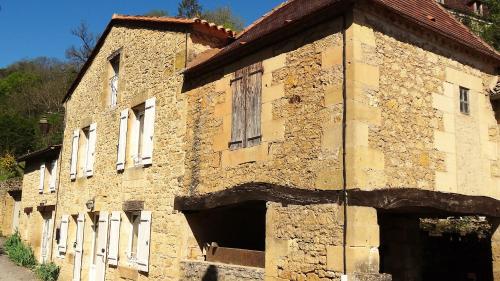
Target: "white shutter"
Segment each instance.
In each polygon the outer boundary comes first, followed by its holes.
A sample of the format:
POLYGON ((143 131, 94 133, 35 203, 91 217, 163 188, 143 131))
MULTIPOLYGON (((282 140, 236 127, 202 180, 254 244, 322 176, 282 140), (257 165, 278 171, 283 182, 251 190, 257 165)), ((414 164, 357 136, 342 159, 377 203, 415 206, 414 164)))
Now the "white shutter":
POLYGON ((96 258, 95 263, 96 267, 95 268, 95 276, 96 276, 95 280, 105 280, 106 264, 107 253, 108 247, 108 228, 109 224, 108 221, 109 217, 108 212, 100 212, 99 215, 97 241, 95 242, 97 246, 96 258))
POLYGON ((108 257, 108 264, 113 265, 117 266, 118 264, 119 242, 120 228, 121 214, 119 211, 115 211, 111 213, 110 224, 109 246, 108 257))
POLYGON ((79 129, 75 129, 74 131, 72 143, 72 150, 70 168, 70 179, 72 180, 76 179, 77 167, 78 148, 79 144, 79 139, 80 131, 79 129))
POLYGON ((86 176, 89 177, 93 175, 94 173, 94 168, 93 170, 95 156, 96 144, 96 127, 97 125, 98 124, 94 123, 90 125, 89 132, 88 148, 87 152, 86 161, 86 176))
POLYGON ((58 160, 56 159, 52 161, 51 166, 51 175, 50 179, 49 188, 50 192, 54 192, 56 188, 56 184, 58 172, 57 168, 58 160))
POLYGON ((145 105, 144 128, 143 140, 142 153, 142 162, 144 165, 148 165, 152 164, 153 144, 154 129, 155 121, 155 106, 156 98, 154 97, 146 100, 145 105))
POLYGON ((45 164, 41 164, 40 166, 40 170, 39 185, 39 193, 43 193, 44 189, 45 173, 45 164))
POLYGON ((84 213, 79 213, 79 215, 77 219, 77 227, 76 240, 74 246, 75 255, 74 260, 73 277, 73 281, 80 281, 81 279, 81 272, 83 252, 84 233, 85 215, 84 213))
POLYGON ((68 233, 69 217, 68 215, 63 215, 61 219, 60 231, 58 247, 58 251, 61 255, 62 254, 66 253, 67 247, 67 237, 68 233))
POLYGON ((144 272, 148 272, 149 264, 150 242, 151 220, 152 215, 151 211, 142 211, 140 215, 140 220, 138 237, 137 246, 137 264, 138 270, 144 272))
POLYGON ((128 121, 129 109, 126 109, 121 112, 120 117, 120 125, 119 136, 117 152, 117 170, 119 171, 124 170, 125 166, 126 149, 127 135, 128 121))

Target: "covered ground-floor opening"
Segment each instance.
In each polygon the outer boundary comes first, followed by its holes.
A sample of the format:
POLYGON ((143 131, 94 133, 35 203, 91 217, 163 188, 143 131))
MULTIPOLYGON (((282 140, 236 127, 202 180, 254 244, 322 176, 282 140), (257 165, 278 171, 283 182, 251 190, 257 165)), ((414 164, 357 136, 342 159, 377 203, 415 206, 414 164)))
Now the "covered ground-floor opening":
POLYGON ((391 274, 394 281, 493 281, 491 237, 491 226, 484 217, 472 216, 434 216, 427 214, 405 213, 391 213, 378 211, 378 219, 380 230, 380 272, 391 274))
POLYGON ((257 267, 264 267, 265 251, 266 202, 261 201, 248 202, 200 211, 186 212, 185 215, 191 230, 195 238, 199 248, 202 252, 206 261, 257 267))

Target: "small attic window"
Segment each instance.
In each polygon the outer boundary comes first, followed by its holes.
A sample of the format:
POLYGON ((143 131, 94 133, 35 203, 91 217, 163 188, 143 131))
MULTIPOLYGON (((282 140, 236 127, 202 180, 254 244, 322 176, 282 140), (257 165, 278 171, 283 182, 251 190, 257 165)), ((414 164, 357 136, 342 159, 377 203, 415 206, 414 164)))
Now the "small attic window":
POLYGON ((114 108, 117 104, 118 96, 118 84, 119 80, 120 64, 120 52, 116 52, 109 60, 110 72, 109 84, 110 94, 110 106, 114 108))
POLYGON ((476 1, 474 2, 473 2, 472 6, 474 13, 478 15, 483 16, 483 6, 481 2, 477 1, 476 1))
POLYGON ((436 2, 441 4, 445 4, 445 0, 436 0, 436 2))

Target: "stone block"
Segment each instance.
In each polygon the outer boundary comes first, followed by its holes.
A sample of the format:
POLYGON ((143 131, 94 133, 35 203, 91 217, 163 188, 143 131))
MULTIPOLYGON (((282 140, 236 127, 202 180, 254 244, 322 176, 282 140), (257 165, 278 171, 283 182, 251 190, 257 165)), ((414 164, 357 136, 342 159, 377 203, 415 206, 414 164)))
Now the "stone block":
POLYGON ((265 265, 265 275, 271 277, 278 277, 279 273, 278 264, 281 259, 285 258, 288 252, 288 241, 283 239, 271 238, 266 238, 265 265))
POLYGON ((281 98, 284 97, 285 93, 284 89, 284 85, 283 83, 271 86, 264 86, 262 90, 262 103, 265 103, 273 101, 281 98))
POLYGON ((227 101, 223 103, 219 103, 214 106, 214 114, 216 117, 220 117, 226 115, 231 115, 232 113, 232 105, 231 101, 227 101))
MULTIPOLYGON (((369 207, 352 206, 348 206, 348 213, 347 217, 350 224, 359 225, 367 225, 378 226, 377 215, 377 211, 375 208, 369 207)), ((341 208, 341 212, 340 216, 343 217, 343 208, 341 208)))
POLYGON ((229 144, 230 138, 227 138, 223 133, 219 133, 214 136, 213 141, 212 147, 215 152, 225 150, 229 148, 229 144))
MULTIPOLYGON (((347 262, 346 267, 348 273, 361 272, 373 272, 378 273, 379 267, 379 255, 378 248, 374 247, 352 247, 348 246, 346 250, 346 258, 347 262)), ((343 272, 343 246, 327 246, 327 269, 332 271, 343 272)))
POLYGON ((342 65, 343 61, 343 47, 341 46, 336 46, 325 49, 322 53, 321 65, 323 69, 328 69, 338 65, 342 65))
POLYGON ((218 92, 224 92, 228 91, 231 92, 231 83, 230 76, 228 75, 220 79, 215 82, 215 91, 218 92))
POLYGON ((342 141, 342 124, 340 123, 333 122, 329 122, 324 125, 323 130, 321 141, 321 145, 324 150, 334 151, 340 149, 341 149, 342 141))
POLYGON ((439 151, 451 153, 455 153, 456 151, 456 139, 455 134, 437 131, 435 131, 434 134, 434 148, 438 149, 439 151))
POLYGON ((457 96, 458 91, 458 87, 451 83, 447 82, 443 82, 443 93, 446 97, 453 98, 457 96))
POLYGON ((441 172, 437 171, 435 177, 435 185, 436 191, 447 192, 456 192, 457 188, 457 179, 455 173, 441 172))
MULTIPOLYGON (((481 91, 483 86, 482 79, 473 75, 468 74, 462 71, 454 69, 454 68, 447 67, 445 70, 445 78, 447 82, 460 86, 465 87, 472 90, 481 91)), ((460 94, 457 91, 456 95, 460 94)))
POLYGON ((284 140, 285 138, 285 120, 283 119, 278 119, 280 120, 275 120, 264 122, 262 124, 262 140, 263 142, 274 141, 284 140))
POLYGON ((177 53, 176 52, 175 59, 175 71, 179 71, 185 68, 186 64, 186 56, 185 51, 181 51, 177 53))
POLYGON ((455 114, 451 113, 444 113, 443 115, 444 131, 450 133, 454 133, 455 131, 455 114))
POLYGON ((285 66, 286 64, 286 53, 283 53, 281 54, 265 60, 262 62, 264 73, 271 72, 272 72, 285 66))
POLYGON ((267 102, 269 103, 264 103, 262 104, 261 115, 261 122, 264 122, 273 120, 273 106, 272 102, 267 102))
POLYGON ((432 96, 432 102, 433 108, 440 110, 446 113, 454 113, 455 108, 454 99, 448 97, 444 95, 433 93, 432 96))
POLYGON ((385 164, 384 155, 381 151, 374 149, 362 146, 358 146, 353 151, 348 151, 346 160, 348 169, 356 170, 367 169, 383 170, 385 168, 385 164))
POLYGON ((342 188, 343 178, 342 170, 338 169, 330 168, 326 168, 317 172, 317 175, 315 183, 315 187, 320 189, 329 190, 337 190, 342 188))
POLYGON ((252 162, 263 161, 267 160, 268 156, 268 147, 267 143, 263 143, 256 146, 234 150, 224 150, 222 153, 222 167, 231 167, 236 166, 240 164, 252 162))
MULTIPOLYGON (((367 223, 348 223, 347 232, 347 245, 359 247, 359 246, 370 247, 378 247, 380 243, 380 237, 379 226, 375 224, 367 223)), ((349 217, 349 210, 348 213, 348 222, 350 222, 349 217)))
POLYGON ((343 100, 342 91, 342 84, 337 84, 339 85, 331 85, 325 88, 324 104, 325 106, 329 106, 333 105, 342 104, 343 100))
POLYGON ((128 280, 137 280, 139 276, 138 271, 135 269, 130 268, 121 266, 118 266, 118 270, 120 278, 128 280))
POLYGON ((352 26, 353 30, 353 40, 357 40, 365 44, 372 46, 376 46, 375 35, 372 28, 365 26, 360 25, 356 23, 355 22, 352 26))
POLYGON ((349 99, 347 107, 347 120, 353 120, 362 121, 368 124, 380 125, 382 121, 381 113, 381 109, 377 107, 371 106, 361 102, 350 100, 349 99))
POLYGON ((347 79, 351 79, 355 81, 363 84, 373 89, 378 90, 379 88, 379 79, 380 75, 379 72, 379 68, 380 67, 361 63, 353 63, 348 69, 347 73, 348 77, 347 79))
POLYGON ((347 147, 351 147, 355 148, 360 147, 368 147, 368 137, 369 131, 368 124, 362 122, 356 121, 348 121, 347 124, 347 132, 346 143, 347 147))

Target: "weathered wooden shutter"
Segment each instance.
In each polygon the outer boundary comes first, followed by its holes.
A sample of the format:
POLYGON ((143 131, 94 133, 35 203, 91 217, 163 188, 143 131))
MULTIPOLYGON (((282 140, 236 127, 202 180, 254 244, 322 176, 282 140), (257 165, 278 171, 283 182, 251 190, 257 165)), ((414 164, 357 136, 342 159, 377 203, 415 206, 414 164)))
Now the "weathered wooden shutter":
POLYGON ((73 277, 73 281, 80 281, 81 279, 81 271, 83 255, 84 232, 85 218, 85 214, 83 213, 79 213, 77 220, 77 225, 76 240, 74 246, 75 255, 74 260, 73 277))
POLYGON ((240 148, 244 146, 245 134, 245 104, 244 81, 245 73, 246 69, 242 69, 235 72, 235 79, 231 82, 232 94, 232 119, 231 140, 229 145, 230 149, 240 148))
POLYGON ((56 159, 52 161, 51 166, 51 173, 49 187, 50 192, 54 192, 56 189, 56 185, 58 172, 57 168, 58 162, 58 160, 56 159))
POLYGON ((245 96, 246 100, 245 104, 246 110, 246 142, 245 146, 247 147, 256 145, 260 143, 261 139, 261 103, 262 81, 262 63, 257 63, 248 67, 248 74, 247 78, 245 82, 245 96))
POLYGON ((77 169, 77 163, 78 153, 79 141, 80 131, 79 129, 75 129, 74 131, 72 143, 72 150, 70 168, 70 179, 72 180, 76 179, 77 169))
POLYGON ((108 212, 100 212, 98 222, 99 226, 98 227, 98 238, 96 242, 97 248, 96 258, 95 265, 96 265, 95 272, 96 280, 105 280, 106 264, 107 255, 108 247, 108 228, 109 224, 108 222, 109 216, 108 212))
POLYGON ((69 216, 67 215, 63 215, 61 219, 60 231, 58 247, 58 252, 62 254, 66 253, 67 249, 67 240, 69 221, 69 216))
POLYGON ((97 125, 98 124, 94 123, 90 125, 89 132, 88 147, 86 161, 86 169, 85 167, 87 177, 93 176, 94 172, 94 165, 96 146, 96 127, 97 125))
POLYGON ((142 164, 147 165, 152 164, 153 148, 154 144, 153 143, 154 132, 155 120, 155 108, 156 98, 154 97, 146 100, 145 104, 144 125, 143 142, 141 156, 142 154, 142 164))
POLYGON ((39 193, 43 193, 44 189, 45 173, 45 163, 44 163, 40 165, 40 169, 39 184, 39 193))
POLYGON ((137 265, 139 271, 148 272, 149 264, 150 242, 150 234, 152 214, 151 211, 142 211, 140 215, 140 220, 138 237, 137 246, 137 265))
POLYGON ((108 259, 108 264, 113 265, 117 266, 118 264, 119 242, 120 228, 121 214, 119 211, 115 211, 111 213, 110 224, 109 246, 108 259))
POLYGON ((127 135, 128 121, 129 109, 126 109, 121 112, 120 117, 120 122, 119 137, 117 151, 117 170, 119 171, 124 170, 125 166, 126 149, 127 135))

